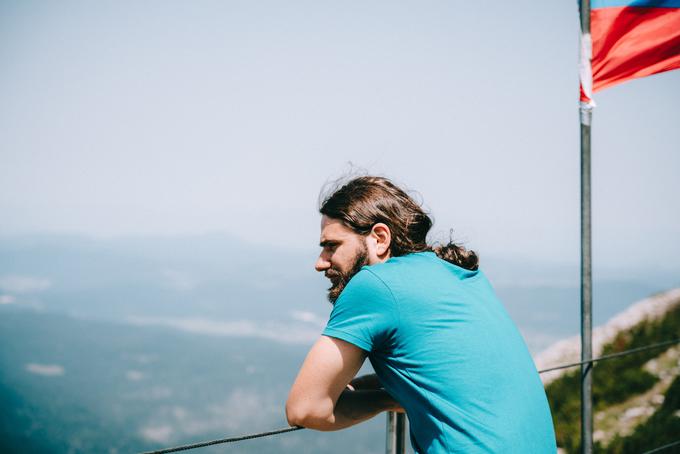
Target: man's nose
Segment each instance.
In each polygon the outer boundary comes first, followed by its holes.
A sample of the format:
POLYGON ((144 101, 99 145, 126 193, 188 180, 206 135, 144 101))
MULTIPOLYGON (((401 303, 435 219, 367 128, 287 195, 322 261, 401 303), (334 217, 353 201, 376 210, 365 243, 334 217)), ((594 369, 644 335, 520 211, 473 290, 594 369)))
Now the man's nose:
POLYGON ((321 254, 318 258, 316 262, 315 267, 316 271, 321 272, 323 272, 330 268, 330 261, 324 258, 323 254, 321 254))

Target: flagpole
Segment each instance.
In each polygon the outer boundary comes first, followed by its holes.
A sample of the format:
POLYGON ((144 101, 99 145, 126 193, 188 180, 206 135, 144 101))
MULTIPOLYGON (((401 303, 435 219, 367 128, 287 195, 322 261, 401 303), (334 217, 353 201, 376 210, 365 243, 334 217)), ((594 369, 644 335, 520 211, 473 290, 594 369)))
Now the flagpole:
MULTIPOLYGON (((582 362, 592 360, 592 274, 591 225, 591 136, 592 102, 581 102, 580 107, 581 185, 581 358, 582 362)), ((585 363, 581 368, 581 453, 586 454, 592 454, 593 444, 592 385, 592 363, 585 363)), ((581 50, 581 64, 586 64, 590 77, 591 46, 590 27, 590 0, 580 0, 581 50)), ((584 82, 582 73, 581 85, 587 85, 587 94, 591 96, 592 78, 584 82)))

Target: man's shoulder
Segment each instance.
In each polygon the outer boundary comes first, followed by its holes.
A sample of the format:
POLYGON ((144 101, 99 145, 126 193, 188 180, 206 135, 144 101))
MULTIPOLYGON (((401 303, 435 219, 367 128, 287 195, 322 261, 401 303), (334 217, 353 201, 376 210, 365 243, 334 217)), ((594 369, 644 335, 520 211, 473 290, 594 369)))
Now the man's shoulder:
POLYGON ((402 257, 391 258, 387 261, 382 263, 363 266, 360 271, 352 277, 343 292, 347 296, 352 295, 353 298, 368 298, 385 297, 392 298, 392 294, 400 281, 404 281, 409 276, 414 276, 413 272, 409 273, 408 270, 413 268, 412 259, 406 259, 402 257))
POLYGON ((385 283, 386 272, 389 273, 389 270, 384 270, 378 265, 373 265, 371 266, 367 265, 362 267, 360 271, 352 277, 347 285, 347 288, 351 288, 355 291, 361 289, 372 290, 381 289, 385 289, 389 286, 385 283))
POLYGON ((352 277, 338 299, 335 306, 343 306, 349 302, 364 301, 390 301, 394 300, 391 285, 388 285, 389 279, 387 279, 383 272, 376 272, 375 266, 365 266, 356 274, 352 277))

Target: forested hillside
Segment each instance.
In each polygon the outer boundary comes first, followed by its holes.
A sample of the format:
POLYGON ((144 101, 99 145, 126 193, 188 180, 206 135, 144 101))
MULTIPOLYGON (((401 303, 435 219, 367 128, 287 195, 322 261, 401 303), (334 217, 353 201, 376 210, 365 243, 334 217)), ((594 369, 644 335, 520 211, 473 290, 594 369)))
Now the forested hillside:
MULTIPOLYGON (((593 369, 594 430, 595 452, 618 453, 640 453, 676 441, 680 438, 680 345, 675 344, 669 347, 645 351, 597 363, 593 369)), ((552 410, 555 423, 558 446, 568 453, 580 452, 580 371, 576 368, 547 384, 546 389, 552 410)), ((611 341, 604 345, 601 353, 606 355, 673 339, 680 337, 680 301, 676 300, 662 316, 643 319, 631 328, 618 332, 611 341)))

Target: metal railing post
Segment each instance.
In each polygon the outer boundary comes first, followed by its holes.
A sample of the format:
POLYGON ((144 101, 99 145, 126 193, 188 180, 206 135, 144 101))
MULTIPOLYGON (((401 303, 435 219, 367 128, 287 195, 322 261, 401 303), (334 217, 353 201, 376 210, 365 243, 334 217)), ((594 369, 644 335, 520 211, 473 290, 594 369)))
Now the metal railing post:
POLYGON ((391 412, 387 412, 387 423, 386 454, 405 454, 405 437, 406 417, 404 413, 399 413, 389 411, 391 412))

